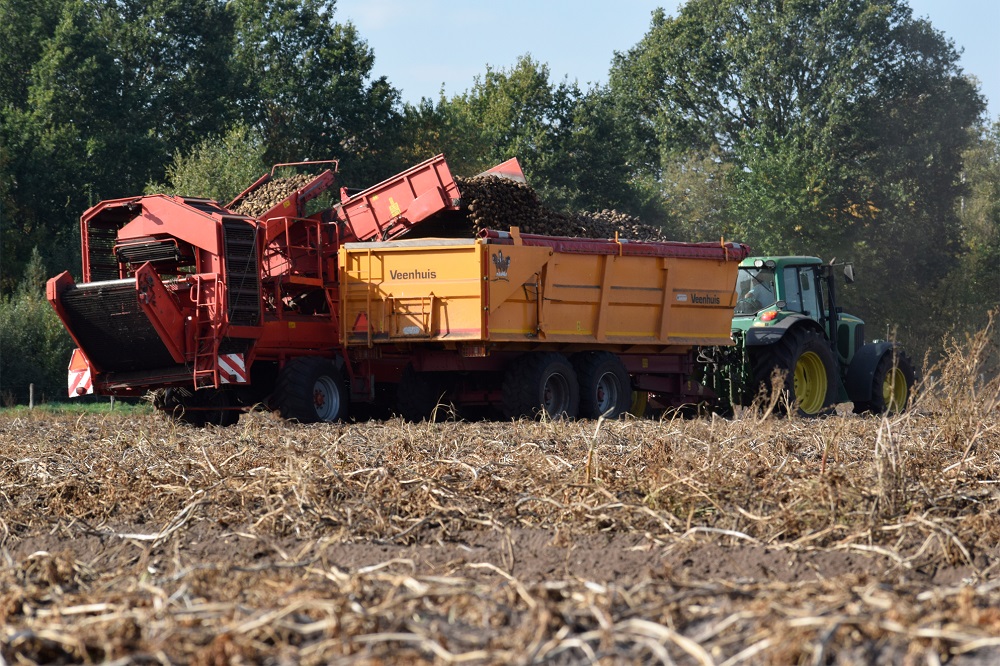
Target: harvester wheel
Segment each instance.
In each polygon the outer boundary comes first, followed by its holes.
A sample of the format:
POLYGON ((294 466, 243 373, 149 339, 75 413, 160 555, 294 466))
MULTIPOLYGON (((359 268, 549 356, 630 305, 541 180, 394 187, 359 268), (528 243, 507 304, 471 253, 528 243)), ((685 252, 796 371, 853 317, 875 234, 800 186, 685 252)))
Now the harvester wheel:
POLYGON ((575 354, 570 358, 579 382, 579 415, 584 418, 596 419, 602 417, 614 419, 629 411, 632 404, 631 380, 627 371, 619 358, 611 353, 598 351, 575 354))
POLYGON ((835 402, 837 394, 837 369, 833 353, 822 334, 806 329, 793 327, 775 344, 754 348, 754 385, 770 396, 773 373, 778 372, 784 374, 783 395, 777 402, 776 408, 782 410, 785 404, 796 405, 798 414, 802 416, 817 416, 829 411, 835 402))
POLYGON ((235 408, 233 397, 230 391, 219 389, 207 388, 196 391, 177 387, 154 392, 153 405, 177 421, 198 427, 204 427, 211 424, 222 427, 227 427, 236 424, 241 412, 235 408))
POLYGON ((283 418, 303 423, 328 422, 345 419, 348 413, 349 397, 343 375, 334 362, 328 359, 316 357, 300 357, 290 360, 280 371, 276 385, 274 401, 283 418))
POLYGON ((899 413, 905 410, 915 382, 915 372, 912 362, 904 351, 898 349, 884 354, 876 367, 873 377, 870 402, 855 403, 854 412, 859 414, 866 413, 880 414, 885 413, 899 413))
POLYGON ((569 361, 561 354, 553 352, 526 353, 512 361, 506 370, 502 387, 504 416, 508 418, 533 417, 546 413, 550 418, 576 417, 580 400, 577 375, 569 361))
POLYGON ((440 382, 436 381, 432 373, 418 372, 409 363, 404 370, 398 387, 397 398, 397 406, 399 413, 405 420, 413 422, 428 421, 441 421, 449 412, 445 404, 441 404, 444 392, 440 382))

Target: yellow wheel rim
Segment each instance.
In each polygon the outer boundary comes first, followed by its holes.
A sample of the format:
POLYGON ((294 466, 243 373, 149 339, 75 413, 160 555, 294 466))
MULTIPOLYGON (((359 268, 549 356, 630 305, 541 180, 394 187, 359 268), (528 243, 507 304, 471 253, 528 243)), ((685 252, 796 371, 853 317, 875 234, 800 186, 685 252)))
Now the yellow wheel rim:
POLYGON ((806 352, 799 357, 794 370, 794 393, 802 412, 810 415, 819 413, 825 404, 828 381, 826 368, 821 358, 815 352, 806 352))
POLYGON ((632 397, 631 404, 629 409, 629 413, 637 417, 642 417, 645 413, 648 403, 648 392, 644 391, 632 391, 632 397))
POLYGON ((882 389, 883 400, 887 411, 894 412, 900 412, 905 406, 908 389, 905 375, 900 368, 894 367, 886 376, 883 382, 882 389))

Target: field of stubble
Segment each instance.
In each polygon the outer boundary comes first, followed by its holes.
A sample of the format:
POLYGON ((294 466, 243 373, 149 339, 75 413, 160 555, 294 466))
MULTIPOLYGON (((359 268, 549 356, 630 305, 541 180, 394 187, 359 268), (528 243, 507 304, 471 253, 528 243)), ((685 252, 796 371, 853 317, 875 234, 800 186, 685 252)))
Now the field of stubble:
POLYGON ((399 421, 303 426, 280 423, 265 413, 246 414, 234 428, 198 430, 151 415, 57 415, 41 412, 0 412, 0 663, 620 663, 711 664, 996 663, 1000 652, 1000 383, 974 380, 982 348, 954 348, 910 414, 868 419, 846 414, 816 420, 778 419, 750 409, 735 419, 412 424, 399 421))

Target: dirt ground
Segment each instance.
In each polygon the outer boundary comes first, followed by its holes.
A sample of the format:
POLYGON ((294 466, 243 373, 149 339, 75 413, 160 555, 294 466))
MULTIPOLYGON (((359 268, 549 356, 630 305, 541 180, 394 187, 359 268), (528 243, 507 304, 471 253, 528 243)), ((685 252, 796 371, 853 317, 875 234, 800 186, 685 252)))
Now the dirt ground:
POLYGON ((681 422, 446 424, 375 423, 303 427, 278 423, 265 415, 246 415, 235 428, 198 430, 150 416, 22 416, 0 415, 0 663, 378 663, 977 664, 1000 663, 1000 516, 995 472, 1000 460, 996 428, 968 451, 938 421, 914 418, 892 422, 844 416, 813 422, 681 422))

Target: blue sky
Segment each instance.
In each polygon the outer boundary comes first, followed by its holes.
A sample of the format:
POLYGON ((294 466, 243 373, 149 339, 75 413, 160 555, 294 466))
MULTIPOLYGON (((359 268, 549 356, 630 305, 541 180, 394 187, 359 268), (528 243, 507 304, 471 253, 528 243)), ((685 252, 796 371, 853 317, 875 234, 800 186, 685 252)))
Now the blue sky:
MULTIPOLYGON (((652 10, 661 6, 673 13, 681 3, 640 0, 509 0, 484 2, 472 0, 337 0, 336 20, 353 22, 376 55, 375 76, 385 75, 407 102, 416 103, 424 96, 436 99, 442 88, 448 97, 471 88, 475 76, 483 73, 488 65, 498 69, 512 66, 520 54, 530 53, 534 59, 548 65, 554 82, 567 77, 585 87, 589 83, 605 83, 614 52, 629 50, 648 30, 652 10)), ((1000 3, 996 0, 908 0, 916 16, 926 18, 964 51, 961 65, 966 72, 978 78, 989 103, 990 118, 1000 117, 1000 40, 995 34, 1000 25, 1000 3)))

